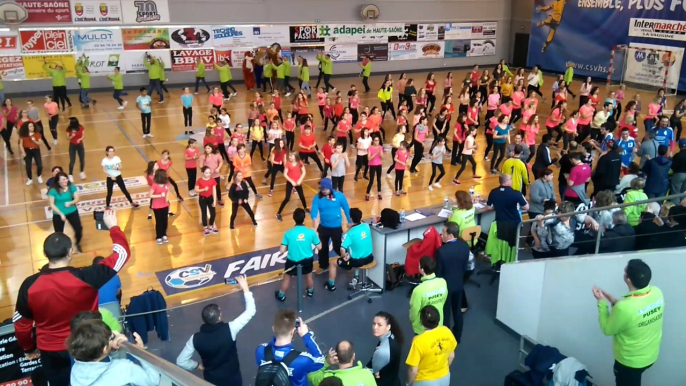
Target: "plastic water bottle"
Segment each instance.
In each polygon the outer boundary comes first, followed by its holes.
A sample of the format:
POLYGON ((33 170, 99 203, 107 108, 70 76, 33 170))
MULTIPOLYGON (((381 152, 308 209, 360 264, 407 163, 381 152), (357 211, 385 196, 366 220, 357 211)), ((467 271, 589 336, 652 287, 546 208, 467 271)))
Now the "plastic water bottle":
POLYGON ((400 222, 403 223, 405 222, 406 214, 404 210, 405 209, 401 209, 399 216, 400 218, 400 222))
POLYGON ((473 202, 475 190, 473 186, 472 185, 469 189, 469 193, 472 199, 473 202))
POLYGON ((375 213, 372 213, 372 222, 371 220, 372 226, 376 226, 377 224, 377 217, 375 213))
POLYGON ((443 209, 448 209, 449 207, 449 200, 447 196, 444 197, 443 205, 443 209))

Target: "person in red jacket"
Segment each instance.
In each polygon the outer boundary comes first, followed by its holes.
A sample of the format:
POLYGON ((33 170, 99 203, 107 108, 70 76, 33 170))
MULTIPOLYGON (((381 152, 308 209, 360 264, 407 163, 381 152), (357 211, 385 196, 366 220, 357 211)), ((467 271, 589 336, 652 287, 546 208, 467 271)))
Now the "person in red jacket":
POLYGON ((104 285, 120 271, 129 259, 131 254, 126 237, 118 225, 115 211, 106 210, 102 219, 109 230, 113 245, 113 251, 111 255, 99 263, 83 268, 75 268, 70 266, 73 248, 71 239, 63 233, 53 233, 44 240, 43 251, 49 261, 48 265, 39 272, 26 278, 20 287, 16 304, 16 310, 12 319, 18 343, 29 360, 40 358, 49 382, 51 386, 68 386, 70 381, 71 362, 66 346, 66 341, 70 334, 70 322, 75 315, 83 311, 98 311, 98 289, 104 285), (35 336, 32 330, 35 322, 35 336))

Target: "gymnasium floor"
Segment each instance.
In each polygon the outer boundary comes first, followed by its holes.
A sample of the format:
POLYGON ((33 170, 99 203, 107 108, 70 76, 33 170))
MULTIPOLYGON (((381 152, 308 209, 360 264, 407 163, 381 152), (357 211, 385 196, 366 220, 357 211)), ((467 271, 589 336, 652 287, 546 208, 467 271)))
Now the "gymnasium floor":
MULTIPOLYGON (((229 230, 230 205, 219 210, 217 222, 221 234, 203 237, 197 200, 188 198, 183 156, 185 145, 179 86, 169 85, 171 95, 165 98, 165 104, 157 104, 157 96, 153 96, 152 131, 155 138, 142 139, 139 114, 135 107, 136 92, 131 91, 127 98, 129 105, 125 110, 118 110, 110 92, 92 94, 99 103, 89 109, 79 107, 77 94, 71 89, 70 94, 74 107, 61 114, 59 129, 60 143, 49 152, 42 148, 44 169, 43 178, 48 179, 52 165, 68 166, 68 144, 64 133, 68 116, 76 116, 85 128, 86 167, 87 179, 81 182, 74 172, 76 184, 102 182, 105 178, 100 164, 106 146, 112 145, 123 162, 122 174, 125 178, 143 176, 147 161, 158 159, 163 150, 168 149, 174 162, 170 174, 178 183, 185 202, 172 201, 171 210, 177 214, 169 223, 170 243, 160 247, 155 243, 153 222, 147 220, 147 206, 138 210, 118 209, 119 223, 129 239, 133 253, 130 261, 120 273, 125 296, 122 303, 150 287, 161 289, 155 272, 189 265, 266 248, 278 246, 282 233, 293 225, 289 214, 300 204, 294 196, 286 208, 283 222, 277 222, 274 216, 284 194, 285 179, 279 176, 273 197, 267 197, 268 187, 259 184, 261 178, 255 178, 260 193, 264 195, 264 200, 251 200, 259 225, 254 229, 244 212, 239 213, 234 231, 229 230)), ((24 166, 17 156, 9 159, 0 151, 4 161, 0 167, 0 239, 0 321, 13 313, 18 289, 24 278, 35 272, 47 262, 42 253, 42 241, 52 232, 52 224, 46 215, 47 202, 41 199, 40 185, 36 183, 27 187, 24 166)), ((344 191, 352 207, 360 207, 366 215, 386 207, 400 209, 418 208, 440 203, 445 196, 453 197, 456 187, 450 183, 457 169, 446 164, 446 175, 443 180, 443 188, 429 192, 426 185, 430 176, 430 165, 424 163, 419 166, 420 173, 405 180, 406 196, 396 197, 392 194, 392 181, 382 178, 383 200, 364 201, 366 181, 353 182, 350 168, 344 191)), ((81 218, 84 228, 83 253, 74 256, 73 266, 89 265, 94 256, 110 254, 110 241, 106 234, 96 231, 92 216, 84 214, 81 218)), ((469 170, 463 174, 460 189, 467 190, 473 185, 478 194, 485 195, 498 184, 496 176, 488 175, 481 158, 477 157, 479 174, 486 177, 477 182, 470 179, 469 170)), ((232 116, 232 126, 237 122, 245 125, 247 107, 254 94, 245 92, 244 85, 238 85, 239 96, 225 104, 232 116)), ((184 304, 227 292, 226 287, 219 286, 166 297, 169 305, 184 304)), ((210 105, 204 92, 195 97, 194 124, 196 133, 203 132, 210 105)), ((309 201, 316 192, 319 173, 315 164, 307 167, 305 195, 309 201)), ((88 194, 82 194, 80 199, 94 206, 104 206, 105 191, 96 187, 88 194)), ((128 189, 134 197, 147 205, 147 185, 128 189)), ((362 95, 362 105, 378 106, 377 94, 373 91, 362 95)), ((333 83, 338 86, 362 83, 357 76, 346 78, 335 78, 333 83)), ((266 165, 256 157, 252 167, 256 176, 266 172, 266 165)), ((317 127, 322 129, 315 101, 310 103, 310 112, 314 113, 317 127)), ((394 133, 395 125, 391 119, 386 119, 384 126, 388 135, 394 133)), ((382 79, 382 75, 374 75, 369 81, 375 91, 382 79)), ((546 77, 544 95, 550 96, 553 78, 546 77)), ((27 98, 16 98, 13 103, 21 109, 25 107, 27 98)), ((119 190, 114 190, 113 203, 125 201, 119 190)), ((417 84, 426 77, 426 73, 412 73, 417 84)), ((318 144, 323 144, 327 135, 318 129, 318 144)), ((443 90, 441 86, 445 73, 437 73, 438 90, 443 90)), ((643 95, 644 110, 652 95, 651 91, 643 95)), ((454 72, 454 79, 463 79, 466 70, 454 72)), ((544 102, 538 110, 545 117, 549 110, 544 102)), ((485 149, 484 136, 478 136, 481 153, 485 149)), ((390 153, 384 156, 384 168, 390 164, 390 153)), ((34 97, 35 104, 42 105, 42 97, 34 97)), ((291 104, 284 98, 284 112, 291 104)), ((41 113, 44 124, 47 129, 47 118, 41 113)), ((579 88, 579 82, 574 82, 574 92, 579 88)), ((16 132, 12 139, 16 151, 16 132)), ((633 91, 629 90, 626 97, 632 97, 633 91)))

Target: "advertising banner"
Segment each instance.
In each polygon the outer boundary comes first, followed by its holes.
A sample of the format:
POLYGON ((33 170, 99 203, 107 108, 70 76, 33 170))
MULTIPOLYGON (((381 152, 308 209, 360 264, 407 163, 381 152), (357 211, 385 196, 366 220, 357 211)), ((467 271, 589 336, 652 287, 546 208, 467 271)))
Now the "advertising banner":
POLYGON ((445 45, 444 58, 456 58, 467 57, 469 51, 471 47, 471 40, 446 40, 445 45))
POLYGON ((41 367, 41 359, 30 360, 25 357, 24 351, 18 343, 14 331, 6 334, 0 335, 0 363, 0 385, 7 386, 32 386, 32 380, 31 376, 33 371, 41 367))
POLYGON ((419 58, 443 58, 445 49, 445 42, 441 41, 436 42, 432 42, 422 43, 421 42, 417 44, 417 53, 419 58))
POLYGON ((445 37, 445 24, 419 24, 417 31, 417 41, 432 41, 443 40, 445 37))
POLYGON ((289 27, 285 25, 271 25, 269 26, 256 26, 252 27, 253 32, 252 39, 256 47, 261 47, 270 46, 276 43, 283 45, 287 45, 290 43, 289 34, 289 27))
POLYGON ((412 42, 417 41, 418 25, 416 24, 405 24, 403 34, 388 37, 388 42, 404 42, 408 41, 412 42))
POLYGON ((195 71, 198 62, 203 61, 208 69, 214 65, 214 50, 210 49, 198 49, 196 50, 171 50, 171 65, 172 71, 178 72, 189 71, 195 71))
POLYGON ((396 36, 404 33, 405 27, 404 23, 386 23, 382 24, 319 24, 319 37, 330 38, 335 38, 346 39, 345 42, 355 42, 362 41, 363 36, 396 36))
POLYGON ((21 51, 21 47, 19 39, 17 32, 0 32, 0 55, 6 55, 19 54, 21 51))
POLYGON ((355 62, 357 61, 357 45, 353 44, 326 44, 325 47, 325 52, 328 53, 333 61, 338 63, 355 62))
POLYGON ((316 69, 318 63, 316 58, 317 54, 325 48, 324 46, 294 46, 290 47, 291 59, 292 57, 291 63, 297 63, 297 58, 302 57, 308 61, 308 66, 312 69, 316 69))
MULTIPOLYGON (((86 55, 88 59, 88 70, 93 75, 114 74, 114 68, 120 66, 121 58, 121 52, 87 52, 86 55)), ((85 53, 77 53, 75 56, 77 60, 85 53)), ((120 72, 124 72, 123 67, 120 72)))
POLYGON ((388 44, 379 44, 362 44, 358 45, 357 49, 358 57, 358 62, 361 62, 366 56, 370 57, 372 61, 387 61, 388 59, 389 50, 388 44))
POLYGON ((445 26, 445 33, 444 31, 445 40, 458 40, 471 39, 472 35, 472 23, 446 23, 445 26))
POLYGON ((325 40, 324 37, 319 35, 319 29, 317 25, 303 25, 299 26, 289 26, 289 42, 292 44, 301 44, 310 45, 313 43, 324 43, 325 40))
POLYGON ((70 4, 68 0, 61 1, 47 0, 16 0, 17 4, 25 8, 28 14, 28 19, 23 23, 50 24, 70 23, 72 19, 70 11, 70 4))
MULTIPOLYGON (((615 1, 607 2, 536 0, 532 21, 527 62, 528 66, 539 64, 546 70, 563 73, 568 63, 572 62, 575 75, 605 78, 609 70, 610 54, 613 46, 634 43, 644 43, 685 48, 686 44, 684 36, 683 23, 686 19, 685 2, 678 0, 650 1, 622 1, 620 7, 616 6, 615 1)), ((686 90, 686 69, 682 62, 679 90, 686 90)))
MULTIPOLYGON (((120 62, 126 72, 148 72, 147 67, 144 65, 145 51, 122 51, 120 54, 120 62)), ((157 50, 151 53, 154 57, 161 59, 164 64, 166 69, 171 69, 170 65, 171 61, 170 50, 157 50)))
POLYGON ((136 25, 157 23, 157 24, 170 22, 170 14, 167 0, 121 0, 123 18, 125 24, 132 24, 136 25))
POLYGON ((70 30, 24 30, 19 32, 22 46, 21 51, 28 54, 39 53, 64 52, 73 52, 73 42, 72 35, 70 30))
POLYGON ((246 52, 250 52, 253 50, 247 49, 237 49, 233 50, 214 50, 215 58, 217 63, 228 58, 230 67, 235 68, 242 68, 242 65, 246 52))
POLYGON ((642 48, 655 51, 633 51, 634 58, 626 58, 626 68, 624 76, 625 80, 641 84, 651 85, 658 88, 663 86, 664 75, 667 67, 671 67, 669 73, 667 81, 667 87, 677 89, 680 75, 679 70, 683 64, 684 48, 649 44, 631 43, 630 47, 642 48), (670 51, 671 55, 667 58, 664 51, 670 51))
POLYGON ((122 24, 123 21, 121 5, 120 1, 114 0, 77 0, 72 2, 72 11, 71 9, 72 21, 75 24, 86 23, 109 24, 122 24))
POLYGON ((209 48, 213 47, 212 30, 210 26, 196 26, 194 27, 186 27, 170 29, 170 43, 172 49, 186 49, 209 48))
POLYGON ((469 57, 484 56, 488 56, 495 55, 496 45, 496 39, 486 39, 484 40, 471 40, 470 49, 468 55, 469 57))
POLYGON ((75 58, 73 54, 57 54, 53 55, 39 55, 23 56, 22 60, 26 79, 37 79, 50 78, 50 75, 44 70, 44 63, 47 63, 49 68, 54 68, 58 65, 63 67, 66 71, 66 77, 75 77, 75 58))
POLYGON ((212 26, 213 44, 216 49, 250 48, 254 47, 253 40, 253 27, 212 26))
POLYGON ((170 48, 169 37, 169 30, 165 28, 147 27, 145 28, 122 28, 121 31, 124 50, 162 50, 170 48))
POLYGON ((25 74, 23 64, 22 57, 17 55, 10 56, 0 56, 0 71, 3 80, 21 80, 25 79, 25 74))
POLYGON ((325 44, 361 44, 384 43, 388 43, 390 36, 377 36, 365 35, 363 36, 337 37, 325 37, 325 44))
POLYGON ((121 30, 112 28, 82 28, 77 30, 73 31, 73 39, 76 52, 108 51, 120 51, 124 48, 122 37, 121 30))
POLYGON ((495 39, 497 31, 497 22, 485 22, 481 23, 472 23, 472 28, 471 39, 481 39, 490 38, 495 39))
POLYGON ((418 58, 417 47, 417 42, 406 42, 404 43, 388 43, 388 60, 392 61, 401 60, 412 60, 418 58))

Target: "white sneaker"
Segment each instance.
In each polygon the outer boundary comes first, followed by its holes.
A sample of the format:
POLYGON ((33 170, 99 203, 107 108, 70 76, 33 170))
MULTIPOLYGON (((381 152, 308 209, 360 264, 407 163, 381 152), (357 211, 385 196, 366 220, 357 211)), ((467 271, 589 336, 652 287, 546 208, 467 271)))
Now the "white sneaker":
POLYGON ((237 92, 235 92, 231 94, 232 97, 236 97, 238 95, 237 92))
POLYGON ((430 185, 429 184, 428 189, 429 191, 433 191, 433 187, 430 185))
POLYGON ((193 197, 197 196, 197 192, 194 190, 190 190, 189 192, 189 196, 192 197, 193 197))
POLYGON ((126 107, 128 103, 127 101, 124 101, 123 104, 124 107, 126 107))
POLYGON ((42 176, 38 176, 37 179, 38 183, 40 184, 44 183, 43 182, 42 176))
POLYGON ((389 173, 387 174, 386 175, 387 180, 388 179, 392 179, 392 175, 389 173))
POLYGON ((192 94, 197 95, 198 95, 198 92, 197 91, 192 94))
POLYGON ((143 134, 142 138, 145 138, 143 139, 147 138, 148 135, 147 134, 143 134))
POLYGON ((160 101, 157 103, 162 104, 164 103, 164 101, 160 101))
POLYGON ((126 107, 123 105, 120 106, 116 109, 121 110, 122 110, 126 107))
POLYGON ((437 182, 433 184, 433 186, 439 189, 443 187, 442 186, 440 183, 437 182))
POLYGON ((150 134, 148 134, 148 138, 154 138, 154 135, 150 134))
POLYGON ((56 146, 58 143, 57 139, 54 139, 52 143, 53 146, 56 146))
POLYGON ((28 179, 26 183, 26 186, 28 186, 32 185, 33 181, 30 179, 28 179))
POLYGON ((85 172, 80 172, 80 178, 81 180, 85 180, 87 176, 86 176, 85 172))
POLYGON ((285 97, 289 97, 291 94, 291 92, 287 92, 285 95, 285 97))
POLYGON ((228 98, 225 98, 222 100, 226 101, 230 101, 231 97, 230 95, 228 98))
POLYGON ((68 176, 69 182, 73 183, 74 182, 73 175, 70 175, 68 176))

